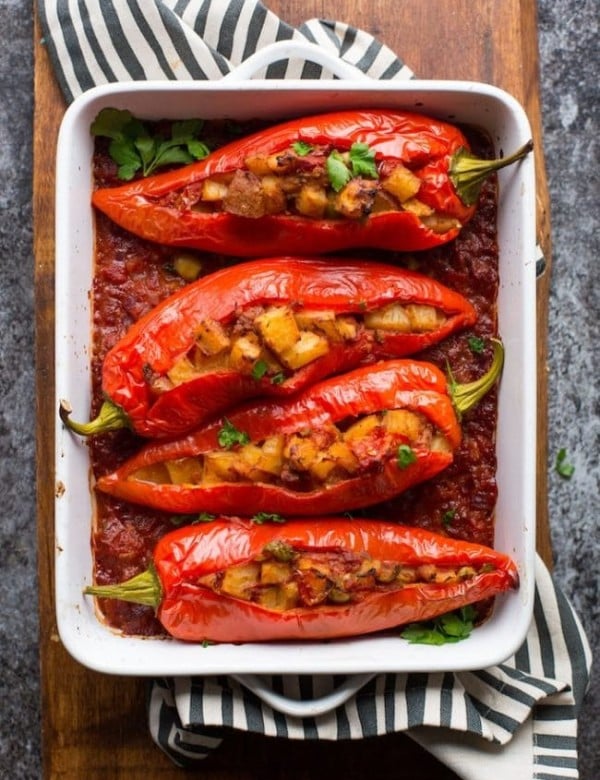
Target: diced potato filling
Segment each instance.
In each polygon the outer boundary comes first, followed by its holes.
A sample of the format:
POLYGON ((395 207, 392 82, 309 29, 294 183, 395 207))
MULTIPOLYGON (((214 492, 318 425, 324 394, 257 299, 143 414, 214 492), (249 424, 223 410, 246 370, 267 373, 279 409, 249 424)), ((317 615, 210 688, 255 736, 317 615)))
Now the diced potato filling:
POLYGON ((376 166, 374 176, 352 174, 344 185, 334 191, 327 169, 327 159, 332 153, 348 165, 351 155, 345 151, 336 150, 329 146, 314 146, 304 154, 291 146, 278 154, 248 156, 244 162, 244 167, 232 173, 216 174, 182 198, 182 202, 199 211, 215 210, 249 218, 258 218, 269 215, 286 213, 311 219, 336 218, 359 220, 378 213, 392 211, 411 211, 436 232, 444 232, 450 227, 460 227, 460 223, 455 219, 440 215, 418 198, 422 183, 419 176, 401 163, 383 163, 376 166))
POLYGON ((393 409, 385 412, 369 414, 340 426, 330 425, 326 427, 287 434, 276 434, 260 442, 252 442, 210 451, 202 455, 163 462, 133 472, 129 479, 180 485, 206 485, 247 482, 272 484, 303 492, 375 471, 385 462, 398 458, 398 448, 407 446, 422 451, 444 450, 450 452, 450 443, 422 414, 404 409, 393 409))
POLYGON ((342 549, 325 551, 297 549, 281 540, 266 546, 257 558, 199 578, 198 584, 224 596, 254 602, 268 610, 283 611, 299 608, 316 608, 321 605, 345 605, 357 602, 375 592, 390 592, 427 583, 448 585, 471 579, 487 567, 435 565, 405 565, 399 562, 377 559, 342 549))
POLYGON ((348 314, 327 310, 295 308, 289 305, 276 305, 256 308, 249 312, 240 312, 234 320, 225 324, 212 319, 203 319, 195 326, 195 341, 193 347, 175 361, 164 377, 152 377, 152 388, 155 393, 160 393, 196 378, 209 371, 235 370, 259 380, 282 382, 292 373, 326 355, 334 344, 354 342, 360 337, 377 338, 387 335, 431 332, 443 326, 448 318, 444 312, 430 305, 392 303, 369 312, 348 314))

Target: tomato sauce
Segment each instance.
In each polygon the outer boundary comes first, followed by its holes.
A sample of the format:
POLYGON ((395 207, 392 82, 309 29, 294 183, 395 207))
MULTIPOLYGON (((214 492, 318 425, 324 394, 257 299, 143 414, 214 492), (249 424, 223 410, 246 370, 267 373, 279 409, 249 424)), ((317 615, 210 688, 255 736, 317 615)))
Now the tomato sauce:
MULTIPOLYGON (((466 296, 477 309, 478 321, 472 329, 456 334, 415 357, 432 361, 443 370, 450 366, 457 383, 473 381, 488 369, 492 360, 488 339, 497 333, 498 252, 496 218, 498 209, 495 177, 484 183, 477 212, 452 243, 410 255, 361 250, 357 256, 398 263, 431 276, 466 296), (469 340, 475 336, 487 342, 483 352, 474 351, 469 340)), ((362 516, 384 518, 492 546, 494 537, 494 509, 497 496, 495 438, 497 404, 494 390, 462 419, 463 439, 452 465, 438 476, 384 504, 354 513, 357 520, 362 516)), ((101 372, 103 357, 130 325, 185 283, 173 270, 172 260, 180 250, 153 244, 124 231, 98 212, 96 216, 96 260, 93 290, 92 418, 98 413, 102 401, 101 372)), ((158 538, 186 520, 97 494, 93 546, 96 583, 103 584, 124 581, 147 567, 158 538)), ((96 477, 114 470, 140 447, 143 441, 127 430, 92 437, 89 446, 93 473, 96 477)), ((128 634, 151 636, 165 633, 150 608, 116 600, 101 602, 107 624, 128 634)), ((97 139, 94 160, 94 180, 97 187, 120 184, 103 140, 97 139)), ((490 140, 466 129, 474 153, 482 157, 494 156, 490 140)), ((234 260, 195 252, 202 263, 202 274, 207 274, 234 260)), ((227 127, 206 125, 213 144, 218 135, 225 143, 227 127)))

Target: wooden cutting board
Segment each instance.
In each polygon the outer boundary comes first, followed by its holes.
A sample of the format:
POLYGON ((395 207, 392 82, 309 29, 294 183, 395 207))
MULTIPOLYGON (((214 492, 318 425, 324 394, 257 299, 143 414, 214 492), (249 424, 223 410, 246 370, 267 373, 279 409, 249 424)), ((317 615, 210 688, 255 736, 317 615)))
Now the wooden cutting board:
MULTIPOLYGON (((65 106, 53 76, 37 22, 35 32, 34 229, 37 345, 37 460, 41 683, 44 777, 94 780, 176 778, 182 774, 152 743, 145 723, 144 680, 103 676, 85 669, 68 656, 58 637, 54 614, 53 585, 54 426, 56 418, 53 389, 54 308, 54 151, 57 131, 65 106)), ((525 106, 535 132, 538 197, 538 236, 548 260, 547 270, 538 282, 539 373, 538 502, 538 550, 548 564, 552 564, 547 509, 546 454, 546 340, 550 250, 548 197, 542 152, 538 74, 536 4, 530 0, 396 0, 266 0, 269 8, 293 25, 314 17, 340 20, 369 31, 401 55, 419 77, 486 81, 509 91, 525 106)), ((223 747, 202 765, 203 776, 212 780, 243 780, 262 777, 277 778, 385 777, 397 775, 399 764, 408 778, 414 768, 424 777, 449 778, 456 777, 403 734, 350 743, 302 743, 244 734, 231 734, 223 747)))

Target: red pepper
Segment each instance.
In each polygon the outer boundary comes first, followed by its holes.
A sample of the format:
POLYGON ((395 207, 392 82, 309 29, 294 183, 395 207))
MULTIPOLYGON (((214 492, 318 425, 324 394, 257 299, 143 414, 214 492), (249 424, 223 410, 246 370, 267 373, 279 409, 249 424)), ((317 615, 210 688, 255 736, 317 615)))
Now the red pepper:
MULTIPOLYGON (((62 421, 84 436, 129 425, 137 434, 159 438, 185 433, 219 412, 247 398, 259 396, 287 397, 320 379, 378 359, 400 357, 425 349, 458 329, 475 323, 476 311, 464 297, 428 277, 398 267, 357 260, 339 260, 334 263, 319 259, 276 258, 234 265, 196 281, 170 296, 132 327, 105 357, 103 368, 103 392, 107 400, 95 422, 81 425, 68 420, 68 410, 61 408, 62 421), (356 323, 347 333, 323 333, 324 326, 333 327, 331 320, 316 324, 317 335, 309 336, 327 347, 325 352, 294 370, 276 361, 273 350, 266 348, 260 331, 251 336, 259 343, 251 359, 240 364, 208 362, 205 368, 192 367, 181 383, 156 393, 155 388, 182 357, 189 368, 186 354, 197 354, 200 327, 231 328, 245 316, 270 307, 286 307, 297 317, 303 311, 324 312, 356 323), (393 304, 426 306, 442 315, 429 329, 396 330, 367 327, 364 318, 393 304)), ((251 322, 238 335, 252 331, 251 322)))
POLYGON ((118 598, 153 606, 167 633, 186 641, 245 642, 251 641, 329 639, 377 632, 415 621, 423 621, 518 586, 517 568, 508 556, 481 545, 447 538, 427 531, 374 520, 353 521, 339 518, 323 518, 257 526, 248 522, 222 518, 206 524, 183 527, 161 538, 153 554, 153 567, 123 584, 87 587, 86 593, 103 598, 118 598), (276 564, 263 569, 265 560, 276 564), (235 566, 244 568, 236 578, 235 566))
MULTIPOLYGON (((118 224, 135 234, 162 244, 181 246, 242 257, 288 254, 318 254, 360 247, 373 247, 397 251, 421 250, 442 244, 454 238, 473 214, 481 183, 491 172, 524 156, 531 148, 531 142, 512 156, 494 161, 478 160, 471 155, 466 138, 456 127, 432 118, 410 113, 380 110, 376 111, 348 111, 298 119, 261 131, 216 150, 203 160, 170 172, 135 181, 124 186, 97 190, 93 196, 93 204, 118 224), (430 210, 438 222, 409 210, 409 205, 380 211, 368 205, 359 210, 360 218, 331 218, 327 216, 308 217, 285 210, 252 218, 218 208, 212 211, 202 199, 202 184, 208 180, 222 181, 237 171, 248 171, 248 160, 276 155, 290 155, 297 142, 318 147, 321 155, 321 171, 327 151, 346 152, 355 144, 364 144, 373 155, 378 177, 384 179, 395 166, 404 165, 418 178, 416 196, 422 212, 430 210)), ((250 204, 263 196, 261 186, 255 181, 247 200, 250 204)), ((312 165, 310 156, 296 156, 296 166, 302 171, 312 165)))
POLYGON ((444 374, 431 364, 412 360, 389 361, 363 367, 314 385, 290 400, 250 403, 178 440, 149 443, 113 473, 101 477, 96 485, 100 490, 125 500, 167 511, 182 513, 200 512, 251 515, 264 510, 286 516, 333 514, 372 505, 392 498, 413 485, 434 476, 449 465, 462 437, 458 415, 473 406, 495 382, 502 365, 503 349, 496 341, 493 365, 482 378, 468 385, 448 385, 444 374))

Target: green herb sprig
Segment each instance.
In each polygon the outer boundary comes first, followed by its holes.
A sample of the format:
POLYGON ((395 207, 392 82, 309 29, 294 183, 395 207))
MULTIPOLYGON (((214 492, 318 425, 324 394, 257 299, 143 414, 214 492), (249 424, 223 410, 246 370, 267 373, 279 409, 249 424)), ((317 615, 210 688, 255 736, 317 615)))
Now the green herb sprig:
POLYGON ((129 111, 112 108, 104 108, 97 116, 91 126, 91 135, 111 138, 108 150, 110 156, 118 164, 118 177, 129 182, 139 171, 144 176, 150 176, 158 167, 174 164, 187 164, 205 157, 209 154, 209 149, 198 137, 203 125, 202 120, 196 119, 172 122, 170 138, 164 138, 161 134, 151 132, 147 124, 136 118, 129 111))
POLYGON ((476 611, 470 604, 456 611, 447 613, 427 622, 410 624, 402 631, 401 636, 412 644, 440 645, 457 642, 468 638, 473 630, 476 611))
POLYGON ((575 469, 574 465, 567 460, 567 453, 565 448, 561 448, 558 452, 556 457, 555 468, 558 474, 565 479, 569 479, 573 476, 575 469))
POLYGON ((286 522, 286 519, 277 513, 259 512, 251 518, 251 522, 256 524, 261 525, 267 522, 277 523, 281 524, 286 522))
POLYGON ((335 150, 330 153, 326 161, 326 167, 330 183, 333 189, 338 192, 354 177, 361 176, 374 179, 378 179, 378 174, 374 152, 367 144, 357 142, 352 145, 346 156, 335 150))
POLYGON ((249 443, 250 439, 248 434, 239 430, 226 418, 224 418, 224 423, 218 432, 217 439, 220 446, 225 449, 230 449, 236 445, 244 445, 249 443))

